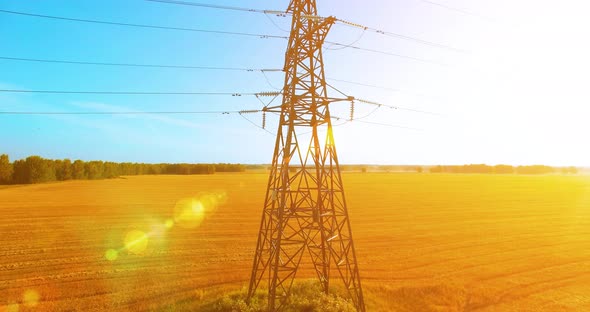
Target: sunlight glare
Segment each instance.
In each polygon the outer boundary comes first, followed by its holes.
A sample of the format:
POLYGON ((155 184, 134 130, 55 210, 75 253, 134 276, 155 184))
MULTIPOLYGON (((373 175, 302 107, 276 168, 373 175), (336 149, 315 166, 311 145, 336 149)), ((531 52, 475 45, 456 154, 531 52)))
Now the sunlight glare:
POLYGON ((146 250, 148 243, 148 236, 144 232, 137 230, 133 230, 128 233, 125 238, 125 247, 130 253, 137 254, 142 254, 146 250))
POLYGON ((165 222, 165 226, 167 229, 171 229, 174 225, 174 220, 172 219, 167 219, 165 222))
POLYGON ((39 302, 40 296, 38 292, 34 290, 27 290, 23 295, 23 304, 27 307, 33 307, 37 306, 38 302, 39 302))
POLYGON ((153 224, 151 227, 151 231, 147 235, 153 238, 157 238, 162 239, 165 235, 165 234, 168 229, 165 223, 164 224, 160 223, 156 223, 158 224, 153 224))
POLYGON ((186 198, 178 201, 175 206, 174 211, 174 222, 181 227, 186 228, 194 228, 199 226, 204 219, 205 209, 203 204, 199 201, 193 198, 186 198))
POLYGON ((221 205, 226 204, 228 195, 224 192, 215 192, 213 193, 198 193, 195 197, 182 199, 177 202, 174 208, 174 219, 166 221, 166 227, 170 227, 176 224, 184 228, 193 228, 197 227, 202 223, 206 216, 211 215, 221 205))
POLYGON ((118 257, 118 251, 113 249, 108 249, 105 254, 105 258, 110 261, 115 261, 118 257))
POLYGON ((5 306, 0 306, 0 311, 3 312, 18 312, 19 310, 19 304, 17 303, 9 303, 5 306))

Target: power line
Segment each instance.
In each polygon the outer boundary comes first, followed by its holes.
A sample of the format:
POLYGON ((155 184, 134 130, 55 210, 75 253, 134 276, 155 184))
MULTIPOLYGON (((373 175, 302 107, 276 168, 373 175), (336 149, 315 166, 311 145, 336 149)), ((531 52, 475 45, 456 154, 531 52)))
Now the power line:
POLYGON ((439 113, 421 110, 403 107, 384 104, 376 102, 355 98, 354 100, 361 103, 380 107, 384 107, 397 110, 409 111, 412 112, 426 114, 438 116, 443 116, 443 115, 439 113))
POLYGON ((347 121, 341 125, 343 125, 346 123, 355 123, 353 122, 368 124, 372 125, 376 125, 402 129, 418 131, 424 131, 421 129, 408 127, 399 125, 386 123, 374 122, 357 119, 352 119, 352 120, 339 117, 335 116, 331 116, 332 119, 334 119, 338 121, 342 120, 346 120, 347 121))
POLYGON ((287 12, 256 9, 245 8, 230 6, 219 5, 190 2, 185 1, 165 0, 145 0, 145 1, 162 3, 171 4, 183 5, 188 6, 201 7, 226 10, 240 11, 258 13, 263 13, 265 14, 269 12, 274 12, 285 13, 287 12))
POLYGON ((490 21, 494 21, 494 19, 490 17, 479 14, 474 13, 463 9, 451 6, 437 2, 426 0, 416 0, 425 3, 443 8, 447 10, 457 12, 466 15, 477 17, 486 20, 490 21))
POLYGON ((159 29, 168 30, 185 31, 206 33, 215 34, 232 35, 264 38, 283 39, 288 39, 288 37, 284 36, 238 32, 199 29, 193 28, 162 26, 143 24, 137 24, 96 20, 75 18, 72 18, 37 14, 5 10, 0 10, 0 13, 14 14, 17 15, 34 17, 68 21, 89 23, 131 27, 144 28, 159 29))
MULTIPOLYGON (((133 27, 172 30, 187 31, 208 33, 230 35, 234 35, 264 38, 283 39, 288 40, 288 36, 282 36, 274 35, 249 33, 199 29, 161 26, 142 24, 136 24, 104 21, 84 19, 53 16, 28 13, 4 10, 0 10, 0 13, 14 14, 18 15, 35 17, 53 19, 80 22, 101 24, 133 27)), ((345 48, 349 48, 357 50, 402 58, 435 65, 450 67, 450 65, 443 63, 411 56, 404 55, 391 52, 367 48, 335 42, 325 41, 325 43, 345 48)))
POLYGON ((366 26, 348 21, 341 19, 337 19, 337 21, 344 25, 351 27, 360 28, 364 30, 383 35, 396 38, 405 40, 433 47, 446 49, 461 53, 470 53, 469 51, 462 49, 457 48, 452 46, 438 43, 397 33, 366 26))
MULTIPOLYGON (((27 90, 5 89, 0 89, 0 92, 15 93, 35 93, 58 94, 92 94, 115 95, 220 95, 243 96, 254 96, 258 97, 269 96, 277 96, 282 93, 278 92, 243 93, 233 93, 211 92, 136 92, 104 91, 79 91, 45 90, 27 90)), ((357 98, 353 97, 348 97, 352 100, 365 104, 393 109, 440 116, 443 116, 438 113, 415 109, 397 106, 389 105, 357 98)), ((345 95, 345 94, 335 89, 342 94, 345 95)))
POLYGON ((218 92, 150 92, 116 91, 76 91, 54 90, 33 90, 11 89, 0 89, 0 92, 11 93, 33 93, 56 94, 92 94, 115 95, 210 95, 214 96, 221 95, 230 95, 235 97, 244 96, 273 96, 281 92, 270 92, 248 93, 240 93, 218 92))
MULTIPOLYGON (((447 49, 462 53, 468 53, 468 51, 443 44, 397 33, 366 26, 342 19, 336 18, 336 21, 344 25, 351 27, 355 27, 378 34, 415 42, 421 44, 439 48, 447 49)), ((210 8, 215 9, 239 11, 255 13, 270 14, 275 14, 281 16, 286 16, 291 14, 288 12, 276 10, 269 10, 255 9, 239 7, 218 5, 172 0, 147 0, 145 1, 188 6, 210 8)), ((325 17, 318 17, 323 19, 325 17)))
POLYGON ((354 120, 362 120, 367 118, 373 115, 379 110, 382 108, 378 106, 373 109, 373 110, 366 114, 360 117, 351 118, 354 120))
MULTIPOLYGON (((260 129, 273 136, 276 136, 276 134, 270 131, 264 127, 259 125, 253 121, 246 117, 244 112, 240 112, 242 113, 239 113, 240 117, 241 117, 248 122, 254 126, 260 129)), ((249 113, 253 113, 256 111, 251 111, 253 112, 246 112, 249 113)), ((255 112, 259 112, 261 111, 257 111, 255 112)))
MULTIPOLYGON (((135 67, 158 68, 185 69, 219 70, 254 72, 262 72, 263 74, 269 72, 283 72, 283 69, 273 68, 250 68, 228 67, 201 66, 185 65, 153 64, 118 63, 87 61, 58 60, 52 59, 23 58, 19 57, 14 57, 0 56, 0 60, 13 61, 33 62, 62 64, 79 65, 109 66, 116 67, 135 67)), ((367 87, 379 89, 387 91, 405 93, 417 96, 425 97, 429 97, 429 96, 400 89, 375 85, 361 82, 327 77, 328 80, 350 84, 367 87)), ((264 75, 265 79, 270 83, 268 76, 264 75)), ((276 87, 269 84, 272 88, 277 89, 276 87)))
POLYGON ((427 111, 409 108, 397 106, 389 105, 357 98, 352 96, 350 96, 344 93, 330 84, 326 84, 327 86, 331 88, 345 97, 345 98, 350 99, 351 102, 357 102, 370 105, 377 106, 378 108, 383 107, 384 107, 397 110, 401 110, 419 113, 439 116, 443 116, 441 114, 427 111))
MULTIPOLYGON (((44 111, 0 111, 0 115, 202 115, 206 114, 215 115, 221 115, 238 114, 247 121, 258 128, 272 135, 275 134, 260 126, 243 115, 246 113, 258 113, 262 110, 243 110, 241 111, 158 111, 142 112, 136 111, 132 112, 130 111, 122 112, 118 111, 98 112, 60 112, 52 111, 54 112, 44 111)), ((421 130, 419 129, 391 124, 372 122, 361 120, 363 118, 354 118, 356 119, 346 121, 346 123, 353 122, 353 121, 368 124, 392 127, 413 130, 421 130)), ((333 116, 332 118, 336 120, 343 120, 343 118, 333 116)))
POLYGON ((423 131, 423 129, 409 127, 392 124, 376 122, 374 122, 363 120, 352 120, 361 123, 373 125, 375 125, 387 127, 397 128, 409 130, 418 131, 423 131))
POLYGON ((355 40, 348 44, 346 44, 343 46, 337 49, 329 47, 326 47, 326 49, 331 50, 342 50, 348 48, 352 46, 358 42, 363 38, 366 31, 367 30, 363 30, 362 32, 355 40))
POLYGON ((261 72, 265 79, 265 80, 270 87, 276 90, 283 90, 280 88, 278 88, 272 84, 270 80, 264 71, 261 72))
POLYGON ((327 80, 345 83, 355 85, 372 88, 379 89, 392 92, 397 92, 406 94, 414 96, 432 99, 437 98, 436 96, 432 96, 425 94, 413 92, 401 89, 382 86, 354 81, 339 79, 328 77, 327 80))
POLYGON ((269 15, 271 14, 265 14, 266 17, 275 27, 276 28, 285 33, 290 33, 290 31, 285 29, 275 22, 271 16, 269 15))
MULTIPOLYGON (((151 111, 147 112, 133 111, 113 111, 91 112, 69 112, 47 111, 0 111, 0 115, 202 115, 208 114, 213 115, 223 115, 238 114, 243 118, 253 125, 265 131, 270 134, 274 135, 275 134, 262 127, 261 127, 243 115, 247 113, 258 113, 263 111, 261 110, 243 110, 239 111, 151 111)), ((419 130, 421 129, 412 128, 391 124, 372 122, 361 120, 358 118, 351 121, 347 119, 347 123, 354 121, 369 124, 414 130, 419 130)), ((332 116, 333 119, 338 120, 345 120, 343 118, 332 116)))
POLYGON ((380 89, 388 91, 397 92, 406 92, 406 91, 399 89, 387 87, 380 86, 364 83, 346 80, 339 79, 333 78, 328 77, 327 80, 328 80, 345 83, 362 86, 380 89))
POLYGON ((85 112, 60 112, 52 111, 54 112, 44 111, 0 111, 0 116, 3 115, 88 115, 109 115, 113 116, 118 115, 223 115, 238 114, 247 120, 253 125, 265 131, 270 134, 275 134, 259 126, 244 116, 242 115, 246 113, 261 112, 261 110, 243 110, 241 111, 159 111, 141 112, 137 111, 131 112, 132 111, 123 112, 119 111, 85 112))
POLYGON ((385 55, 397 57, 411 60, 424 63, 446 67, 454 67, 448 64, 436 61, 405 55, 386 51, 367 48, 352 45, 348 45, 340 43, 328 41, 324 42, 330 44, 337 46, 354 49, 356 50, 368 52, 385 55))
POLYGON ((60 112, 38 111, 0 111, 0 115, 154 115, 177 114, 220 114, 224 115, 231 114, 237 114, 241 111, 159 111, 141 112, 137 111, 133 112, 129 111, 124 112, 120 111, 84 112, 60 112))
MULTIPOLYGON (((0 92, 11 93, 34 93, 57 94, 91 94, 114 95, 229 95, 237 97, 240 96, 277 96, 281 92, 240 93, 218 92, 147 92, 143 91, 139 92, 127 91, 75 91, 53 90, 31 90, 9 89, 0 89, 0 92)), ((144 67, 160 67, 183 68, 215 69, 226 70, 233 70, 254 71, 253 69, 237 68, 207 67, 202 67, 178 65, 162 65, 140 64, 116 63, 83 62, 73 61, 17 58, 0 56, 0 59, 26 61, 41 62, 60 63, 82 65, 96 65, 119 66, 144 67)), ((390 108, 434 115, 439 115, 441 114, 426 111, 382 104, 380 103, 359 99, 355 99, 362 103, 386 107, 390 108)), ((330 80, 377 88, 394 91, 401 91, 397 89, 386 88, 367 84, 330 78, 330 80)), ((283 71, 278 69, 257 69, 263 73, 266 71, 283 71)), ((331 85, 328 86, 345 96, 348 96, 331 85)), ((265 78, 269 84, 271 83, 265 74, 265 78)))
POLYGON ((62 60, 45 59, 23 58, 0 56, 0 60, 3 60, 31 62, 54 63, 64 64, 85 65, 108 66, 135 67, 158 68, 189 69, 212 70, 242 71, 251 72, 282 72, 282 69, 259 69, 249 68, 227 67, 191 66, 193 65, 176 65, 154 64, 119 63, 99 62, 74 61, 62 60))

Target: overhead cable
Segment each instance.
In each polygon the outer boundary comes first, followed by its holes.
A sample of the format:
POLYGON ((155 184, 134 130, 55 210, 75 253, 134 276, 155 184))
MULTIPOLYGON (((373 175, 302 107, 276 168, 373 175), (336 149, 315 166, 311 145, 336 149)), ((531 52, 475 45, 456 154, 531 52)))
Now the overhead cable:
POLYGON ((240 32, 201 29, 180 27, 162 26, 157 25, 141 24, 126 23, 87 19, 76 18, 72 18, 56 16, 37 14, 23 12, 4 10, 0 10, 0 13, 12 14, 17 15, 51 19, 78 22, 110 25, 143 28, 159 29, 168 30, 185 31, 205 33, 216 34, 230 35, 254 37, 262 38, 289 39, 285 36, 281 36, 265 34, 260 34, 240 32))
MULTIPOLYGON (((467 53, 468 51, 443 44, 393 32, 366 26, 343 19, 336 18, 336 22, 347 26, 359 28, 375 33, 410 41, 434 47, 452 50, 456 52, 467 53)), ((281 16, 286 16, 291 14, 289 12, 277 10, 268 10, 239 7, 200 3, 174 0, 147 0, 145 1, 188 6, 210 8, 215 9, 239 11, 255 13, 274 14, 281 16)), ((320 20, 326 18, 321 16, 305 16, 308 18, 312 18, 320 20)))
POLYGON ((0 92, 9 93, 33 93, 56 94, 91 94, 114 95, 212 95, 210 96, 224 95, 237 97, 244 96, 273 96, 281 92, 261 92, 257 93, 221 92, 163 92, 141 91, 84 91, 62 90, 36 90, 14 89, 0 89, 0 92))
POLYGON ((182 65, 158 64, 149 64, 127 63, 92 62, 48 59, 23 58, 0 56, 0 60, 22 61, 29 62, 54 63, 64 64, 85 65, 110 66, 131 67, 161 68, 186 69, 215 70, 239 71, 254 72, 282 72, 282 69, 270 69, 250 68, 228 67, 204 66, 182 65))

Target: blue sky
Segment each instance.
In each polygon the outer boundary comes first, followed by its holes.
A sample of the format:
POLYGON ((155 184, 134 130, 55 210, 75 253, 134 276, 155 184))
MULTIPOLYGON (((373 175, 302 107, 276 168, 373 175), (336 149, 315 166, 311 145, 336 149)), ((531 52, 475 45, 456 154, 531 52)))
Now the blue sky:
MULTIPOLYGON (((445 67, 350 49, 325 50, 327 77, 384 86, 405 91, 394 92, 331 81, 335 87, 357 97, 410 108, 440 112, 444 117, 382 109, 365 120, 417 128, 412 130, 351 122, 334 130, 342 163, 419 164, 504 163, 513 164, 590 165, 590 151, 581 136, 589 131, 587 99, 582 81, 588 67, 588 45, 577 39, 588 26, 581 15, 587 5, 574 2, 559 7, 547 1, 523 1, 516 4, 506 1, 439 1, 447 5, 473 12, 464 14, 418 0, 366 1, 319 0, 320 13, 471 51, 465 54, 335 25, 328 40, 357 45, 449 64, 445 67)), ((237 115, 77 116, 26 116, 0 115, 0 151, 16 159, 35 154, 49 158, 94 159, 141 162, 219 162, 270 163, 275 138, 237 115)), ((281 68, 287 41, 164 30, 144 29, 53 20, 0 13, 0 56, 82 61, 258 68, 281 68)), ((261 73, 178 69, 111 67, 37 63, 0 60, 0 89, 216 92, 251 92, 272 91, 284 81, 281 73, 267 73, 269 83, 261 73)), ((222 11, 141 1, 14 1, 0 0, 0 9, 39 14, 120 22, 285 35, 289 19, 242 12, 222 11)), ((255 98, 222 96, 13 94, 0 92, 0 111, 196 111, 258 109, 262 105, 255 98)), ((209 3, 266 9, 285 10, 288 1, 227 1, 209 3)), ((334 115, 348 116, 347 104, 335 104, 334 115)), ((268 130, 275 132, 277 118, 269 117, 268 130)), ((369 113, 371 108, 358 104, 358 116, 369 113)), ((256 124, 261 124, 261 115, 247 115, 256 124)))

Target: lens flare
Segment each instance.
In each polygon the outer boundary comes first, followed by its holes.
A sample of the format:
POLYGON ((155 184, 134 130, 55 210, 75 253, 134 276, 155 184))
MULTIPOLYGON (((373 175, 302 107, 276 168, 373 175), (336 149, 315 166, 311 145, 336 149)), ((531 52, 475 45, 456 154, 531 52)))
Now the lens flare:
POLYGON ((223 204, 227 201, 227 194, 224 192, 217 192, 213 193, 200 193, 194 197, 181 199, 175 204, 174 211, 174 219, 170 222, 166 221, 166 226, 177 225, 184 228, 194 228, 199 226, 207 216, 213 213, 217 208, 219 206, 223 204))
POLYGON ((108 249, 105 254, 105 258, 110 261, 115 261, 118 257, 118 251, 113 249, 108 249))
POLYGON ((23 304, 27 307, 33 307, 37 306, 38 302, 39 302, 40 296, 38 292, 34 290, 27 290, 23 295, 23 304))
POLYGON ((165 221, 165 225, 166 229, 171 229, 174 225, 174 220, 172 219, 168 219, 165 221))
POLYGON ((200 202, 203 207, 204 211, 208 214, 212 212, 217 208, 218 204, 218 200, 216 196, 215 195, 207 194, 201 194, 196 197, 196 201, 200 202))
POLYGON ((9 303, 5 306, 0 306, 0 311, 5 312, 18 312, 19 310, 19 305, 16 303, 9 303))
POLYGON ((212 194, 216 197, 217 203, 217 205, 223 205, 227 203, 227 201, 228 197, 226 192, 218 192, 214 194, 212 194))
POLYGON ((140 254, 144 253, 147 247, 149 238, 144 232, 138 230, 134 230, 126 234, 125 240, 125 248, 131 253, 136 254, 140 254))
POLYGON ((199 201, 193 198, 185 198, 187 199, 182 199, 177 202, 174 209, 174 219, 175 223, 184 228, 194 228, 200 225, 204 218, 205 212, 205 208, 203 204, 199 201))
POLYGON ((204 206, 207 213, 210 213, 215 211, 218 207, 219 206, 225 204, 227 201, 227 194, 224 192, 215 192, 213 193, 199 193, 196 197, 196 199, 203 203, 204 206))
POLYGON ((165 224, 163 224, 160 222, 157 223, 152 225, 149 233, 148 234, 149 237, 154 239, 158 239, 160 240, 164 238, 167 230, 168 229, 165 224))

